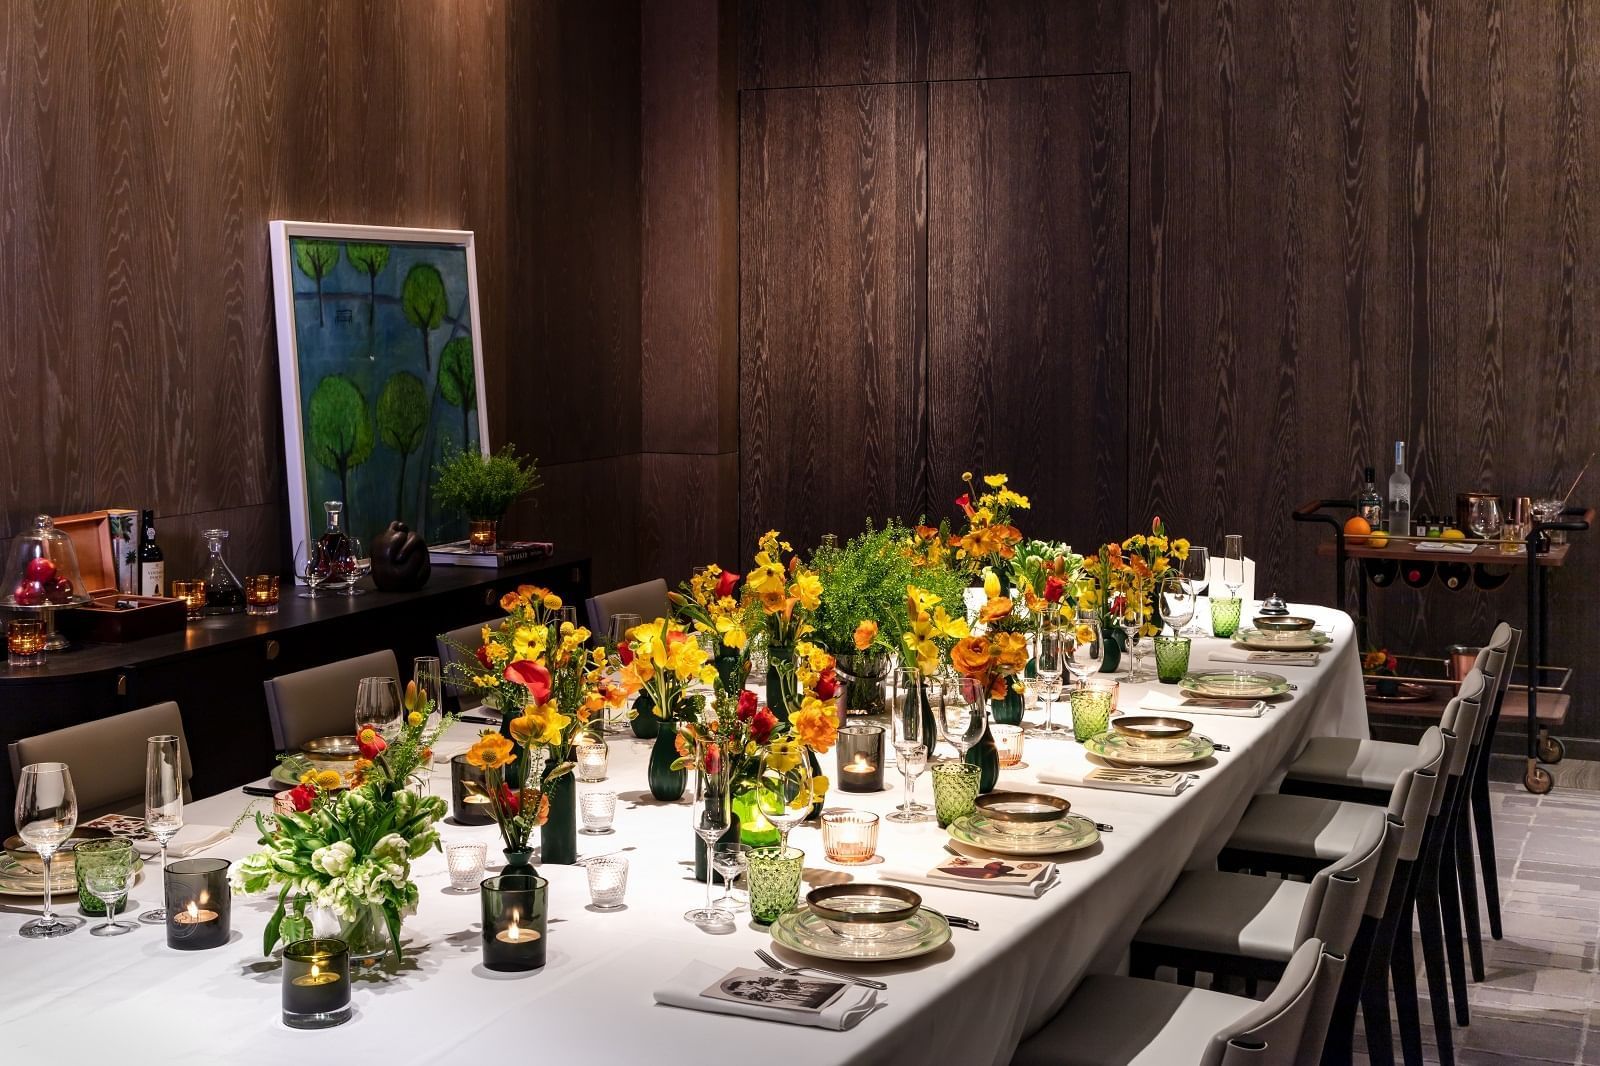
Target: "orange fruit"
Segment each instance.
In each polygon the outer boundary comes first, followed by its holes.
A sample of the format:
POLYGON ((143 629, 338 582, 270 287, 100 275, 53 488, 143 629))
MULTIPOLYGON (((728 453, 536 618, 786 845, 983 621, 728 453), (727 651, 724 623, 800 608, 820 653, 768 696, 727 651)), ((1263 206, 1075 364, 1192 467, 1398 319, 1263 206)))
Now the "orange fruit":
POLYGON ((1348 542, 1355 545, 1365 544, 1367 536, 1372 532, 1370 524, 1363 518, 1359 515, 1349 518, 1344 525, 1344 534, 1348 542))

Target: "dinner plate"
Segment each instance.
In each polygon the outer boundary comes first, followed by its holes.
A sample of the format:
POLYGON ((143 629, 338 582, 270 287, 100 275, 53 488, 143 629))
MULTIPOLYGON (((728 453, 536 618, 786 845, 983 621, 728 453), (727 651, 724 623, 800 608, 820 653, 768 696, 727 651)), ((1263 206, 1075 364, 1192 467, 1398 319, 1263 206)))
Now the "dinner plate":
MULTIPOLYGON (((0 896, 33 897, 42 897, 44 886, 42 874, 27 869, 8 857, 0 857, 0 896)), ((77 896, 76 875, 71 864, 58 864, 52 861, 52 894, 77 896)), ((135 885, 144 878, 142 863, 135 871, 135 885)))
POLYGON ((1075 813, 1069 813, 1047 831, 1027 836, 1004 832, 977 812, 958 818, 949 825, 948 832, 952 839, 1003 855, 1033 855, 1052 854, 1084 849, 1099 841, 1099 832, 1092 820, 1075 813))
POLYGON ((950 925, 940 913, 923 908, 905 922, 906 932, 892 937, 860 938, 842 936, 831 929, 819 916, 807 909, 791 911, 779 917, 769 928, 774 943, 812 957, 846 961, 888 961, 916 957, 936 950, 950 940, 950 925))
POLYGON ((1273 634, 1251 628, 1240 628, 1235 635, 1235 642, 1241 646, 1254 650, 1300 651, 1320 649, 1330 644, 1332 638, 1328 634, 1319 632, 1273 634))
POLYGON ((1115 764, 1125 766, 1149 766, 1164 767, 1188 764, 1210 757, 1214 752, 1213 742, 1203 735, 1195 733, 1166 745, 1153 745, 1148 742, 1130 742, 1130 738, 1108 733, 1092 738, 1084 743, 1085 751, 1115 764))
POLYGON ((1291 690, 1290 682, 1281 675, 1263 671, 1233 670, 1191 672, 1182 679, 1180 691, 1186 696, 1240 698, 1257 699, 1283 695, 1291 690))

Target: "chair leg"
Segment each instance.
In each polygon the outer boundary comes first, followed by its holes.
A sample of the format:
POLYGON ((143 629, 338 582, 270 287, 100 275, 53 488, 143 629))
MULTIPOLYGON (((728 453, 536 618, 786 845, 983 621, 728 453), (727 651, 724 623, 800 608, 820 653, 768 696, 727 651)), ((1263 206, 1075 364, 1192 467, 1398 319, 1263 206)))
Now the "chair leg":
POLYGON ((1362 927, 1358 932, 1342 975, 1323 1048, 1322 1060, 1323 1066, 1338 1066, 1352 1062, 1355 1014, 1359 1004, 1363 980, 1368 970, 1375 930, 1371 919, 1363 918, 1362 927))
POLYGON ((1472 821, 1476 832, 1478 856, 1481 867, 1485 902, 1491 938, 1497 940, 1503 939, 1493 824, 1487 780, 1475 780, 1471 793, 1472 821))
POLYGON ((1485 980, 1485 973, 1480 914, 1476 883, 1477 873, 1473 860, 1471 836, 1467 811, 1464 807, 1459 813, 1456 825, 1454 862, 1461 903, 1467 950, 1472 979, 1480 983, 1485 980))
MULTIPOLYGON (((1418 1066, 1423 1062, 1418 991, 1415 972, 1415 961, 1409 922, 1410 912, 1409 907, 1403 915, 1406 919, 1397 930, 1389 966, 1391 982, 1394 990, 1395 1016, 1405 1066, 1418 1066)), ((1372 1049, 1372 1038, 1369 1031, 1369 1056, 1372 1049)), ((1364 1011, 1368 1002, 1364 999, 1364 1011)))
MULTIPOLYGON (((1447 853, 1436 859, 1434 898, 1438 904, 1441 921, 1441 937, 1457 1024, 1465 1026, 1470 1024, 1469 1007, 1467 1001, 1467 979, 1463 943, 1462 921, 1455 866, 1453 856, 1447 853)), ((1444 848, 1449 848, 1450 840, 1441 841, 1444 848)), ((1448 823, 1440 830, 1448 834, 1448 823)))
POLYGON ((1453 1035, 1443 930, 1436 885, 1426 885, 1417 894, 1417 908, 1425 969, 1428 981, 1431 1011, 1440 1061, 1443 1066, 1454 1066, 1453 1035))

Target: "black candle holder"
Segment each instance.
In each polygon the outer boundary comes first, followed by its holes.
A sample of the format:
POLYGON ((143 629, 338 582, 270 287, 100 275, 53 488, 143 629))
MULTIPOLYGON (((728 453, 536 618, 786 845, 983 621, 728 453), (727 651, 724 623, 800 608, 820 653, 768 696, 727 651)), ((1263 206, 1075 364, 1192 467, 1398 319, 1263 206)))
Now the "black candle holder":
POLYGON ((180 950, 201 950, 221 946, 229 940, 231 926, 231 891, 228 880, 229 861, 217 858, 193 858, 170 861, 165 867, 164 888, 166 915, 166 936, 168 947, 180 950))
POLYGON ((546 926, 548 881, 536 875, 513 874, 485 879, 481 884, 483 963, 488 970, 514 972, 531 970, 544 966, 546 959, 546 926))
POLYGON ((859 793, 883 791, 884 785, 884 727, 877 725, 859 725, 839 728, 837 742, 837 761, 839 786, 842 791, 859 793))
POLYGON ((469 763, 464 754, 458 754, 451 759, 452 795, 452 812, 455 822, 464 825, 484 825, 494 823, 491 803, 483 771, 469 763))
POLYGON ((310 939, 291 943, 283 950, 282 1017, 285 1025, 296 1029, 318 1029, 338 1026, 351 1017, 351 1001, 348 946, 345 941, 336 939, 310 939))

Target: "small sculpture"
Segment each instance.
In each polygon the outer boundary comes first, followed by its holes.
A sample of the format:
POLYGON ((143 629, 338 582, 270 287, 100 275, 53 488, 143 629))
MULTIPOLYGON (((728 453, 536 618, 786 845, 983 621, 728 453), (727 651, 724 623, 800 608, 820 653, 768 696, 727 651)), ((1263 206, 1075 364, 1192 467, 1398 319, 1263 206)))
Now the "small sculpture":
POLYGON ((400 521, 392 521, 385 530, 373 538, 370 548, 373 582, 379 590, 389 592, 415 591, 425 585, 431 574, 431 562, 427 545, 419 534, 400 521))

